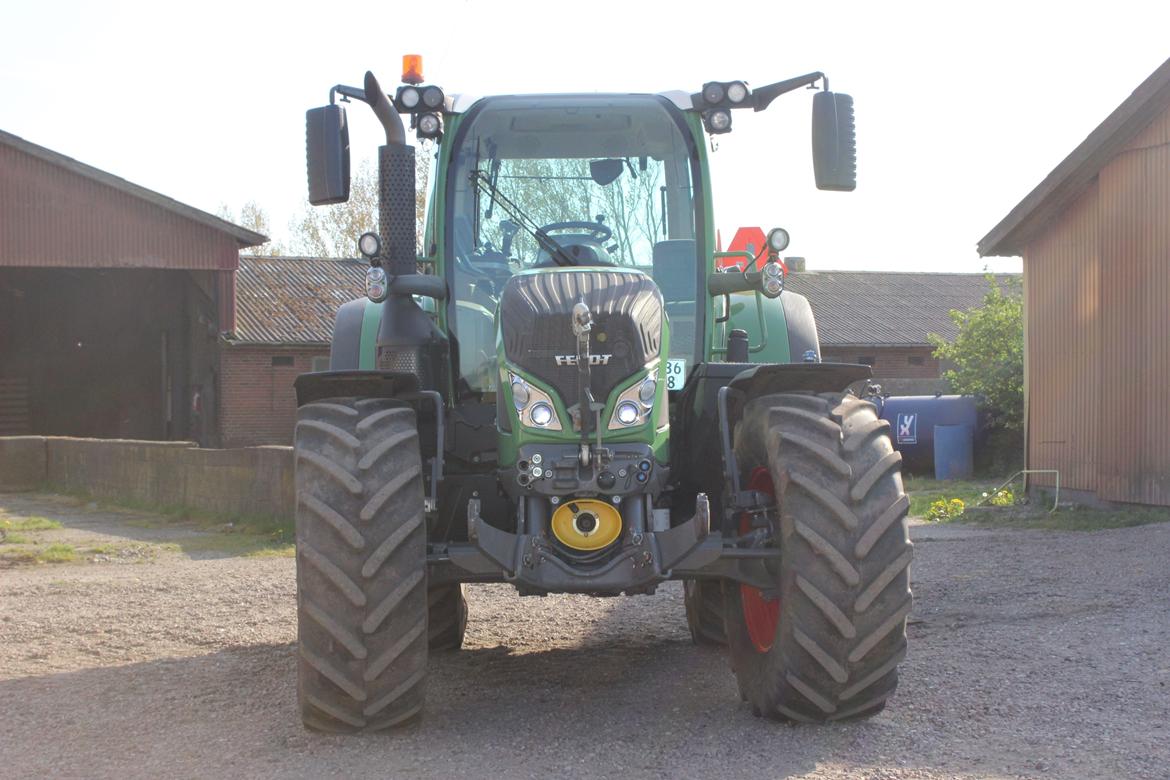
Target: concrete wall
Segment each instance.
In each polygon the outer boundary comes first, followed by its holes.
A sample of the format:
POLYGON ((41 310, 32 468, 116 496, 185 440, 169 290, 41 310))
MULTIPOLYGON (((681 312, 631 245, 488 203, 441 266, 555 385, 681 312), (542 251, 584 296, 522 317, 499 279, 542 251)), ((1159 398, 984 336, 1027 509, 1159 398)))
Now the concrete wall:
POLYGON ((16 436, 12 437, 0 437, 0 490, 30 490, 38 488, 46 482, 47 468, 47 455, 46 438, 39 436, 16 436))
POLYGON ((228 515, 250 515, 292 519, 295 509, 292 448, 285 447, 258 447, 227 450, 200 449, 187 442, 162 442, 41 437, 0 437, 0 490, 17 490, 43 487, 69 492, 81 492, 100 498, 136 502, 159 507, 184 507, 228 515))

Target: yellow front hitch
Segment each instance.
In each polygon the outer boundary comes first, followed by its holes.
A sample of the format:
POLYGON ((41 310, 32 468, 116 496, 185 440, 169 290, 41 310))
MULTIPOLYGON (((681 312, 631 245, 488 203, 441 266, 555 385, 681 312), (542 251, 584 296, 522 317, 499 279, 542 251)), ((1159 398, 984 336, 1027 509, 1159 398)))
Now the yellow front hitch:
POLYGON ((593 499, 566 500, 553 513, 551 526, 555 537, 563 544, 571 549, 583 551, 594 551, 602 549, 614 542, 621 533, 622 519, 618 509, 607 502, 593 499))

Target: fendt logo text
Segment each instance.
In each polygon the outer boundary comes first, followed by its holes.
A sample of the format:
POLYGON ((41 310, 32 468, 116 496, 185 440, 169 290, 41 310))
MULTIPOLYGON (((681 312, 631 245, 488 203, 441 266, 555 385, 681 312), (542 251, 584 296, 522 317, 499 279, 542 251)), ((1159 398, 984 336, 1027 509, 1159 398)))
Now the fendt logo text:
MULTIPOLYGON (((579 364, 579 359, 577 355, 556 355, 555 358, 557 366, 574 366, 579 364)), ((589 357, 589 365, 607 365, 613 354, 592 354, 589 357)))

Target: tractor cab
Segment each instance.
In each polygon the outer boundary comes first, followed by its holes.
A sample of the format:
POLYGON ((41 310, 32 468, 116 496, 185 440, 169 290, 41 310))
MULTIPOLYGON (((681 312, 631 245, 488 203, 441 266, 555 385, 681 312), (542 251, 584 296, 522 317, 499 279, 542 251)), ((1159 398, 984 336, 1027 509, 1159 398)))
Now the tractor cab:
POLYGON ((453 336, 458 341, 459 375, 468 379, 472 390, 495 391, 498 385, 493 318, 510 277, 554 269, 588 269, 595 272, 637 271, 653 279, 661 293, 672 331, 668 357, 687 363, 695 361, 696 305, 701 291, 700 242, 705 230, 699 151, 683 112, 666 99, 652 95, 547 95, 480 99, 463 115, 446 143, 450 145, 443 210, 445 217, 444 256, 452 296, 453 336))

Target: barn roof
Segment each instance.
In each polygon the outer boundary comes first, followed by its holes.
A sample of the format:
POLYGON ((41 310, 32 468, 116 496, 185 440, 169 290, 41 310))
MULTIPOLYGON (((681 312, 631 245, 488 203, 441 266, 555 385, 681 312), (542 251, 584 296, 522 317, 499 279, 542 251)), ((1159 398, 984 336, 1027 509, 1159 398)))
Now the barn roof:
MULTIPOLYGON (((954 273, 855 271, 828 271, 796 272, 789 275, 786 283, 787 289, 807 297, 813 309, 822 346, 920 346, 929 344, 928 334, 936 334, 951 340, 957 332, 949 315, 952 310, 965 310, 980 304, 989 287, 984 274, 954 273)), ((995 277, 1001 287, 1016 274, 1000 274, 995 277)))
POLYGON ((100 184, 104 185, 197 223, 229 235, 243 248, 257 246, 269 240, 266 236, 244 228, 198 209, 52 150, 38 145, 0 129, 0 146, 6 146, 56 167, 100 184))
POLYGON ((330 343, 336 310, 343 304, 364 294, 364 278, 368 264, 363 260, 301 257, 265 257, 241 256, 236 278, 236 328, 229 342, 241 344, 302 345, 325 345, 330 343))
MULTIPOLYGON (((948 313, 955 309, 964 310, 980 304, 989 286, 983 274, 832 271, 795 272, 788 277, 788 289, 810 299, 823 346, 920 346, 929 344, 927 335, 933 333, 952 339, 956 331, 948 313)), ((340 305, 363 295, 366 264, 363 260, 298 257, 241 257, 237 276, 236 329, 231 343, 275 345, 324 345, 330 342, 335 312, 340 305)), ((1001 285, 1016 275, 1004 274, 995 277, 1001 285)))
POLYGON ((1124 101, 1030 193, 977 243, 980 256, 1021 256, 1025 246, 1039 231, 1078 197, 1112 158, 1170 104, 1170 60, 1167 60, 1124 101))

